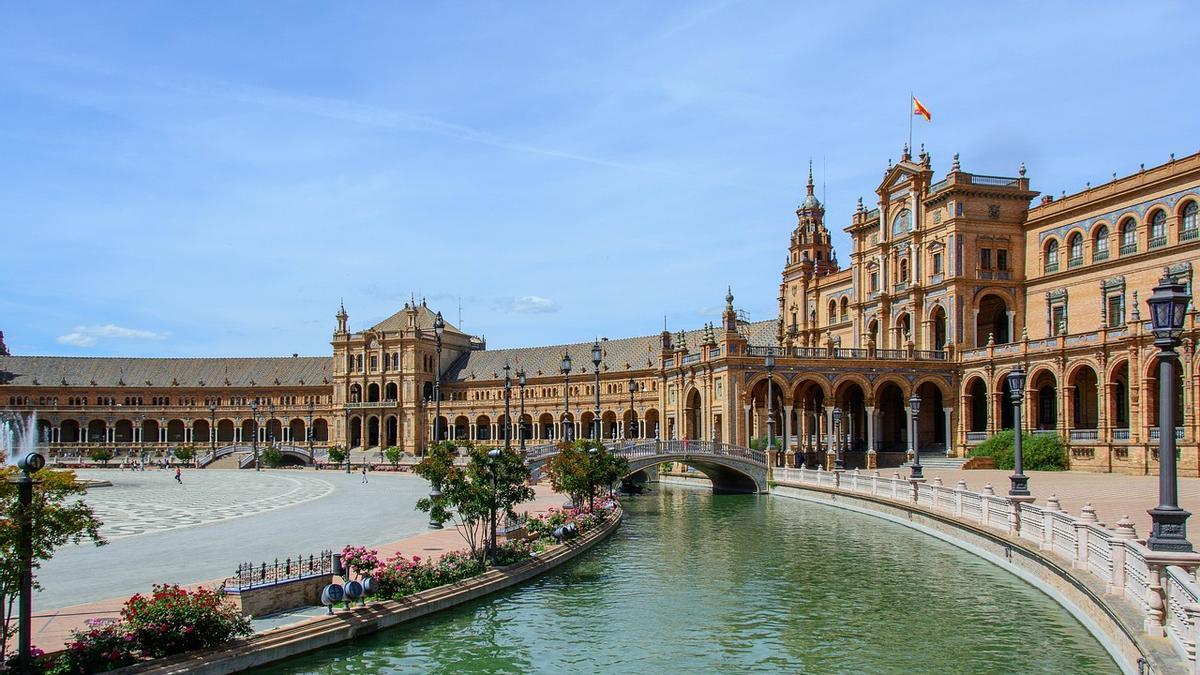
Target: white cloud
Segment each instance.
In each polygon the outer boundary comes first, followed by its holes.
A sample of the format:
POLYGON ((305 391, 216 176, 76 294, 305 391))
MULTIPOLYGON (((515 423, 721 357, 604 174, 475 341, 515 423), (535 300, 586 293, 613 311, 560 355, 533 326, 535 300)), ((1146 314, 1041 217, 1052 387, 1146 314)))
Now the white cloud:
POLYGON ((76 326, 71 333, 57 337, 57 341, 62 344, 80 347, 90 347, 95 345, 100 338, 151 340, 162 340, 169 334, 123 327, 112 324, 94 326, 76 326))
POLYGON ((534 295, 527 295, 514 300, 512 304, 512 310, 519 313, 532 314, 552 313, 558 311, 558 306, 550 299, 534 295))

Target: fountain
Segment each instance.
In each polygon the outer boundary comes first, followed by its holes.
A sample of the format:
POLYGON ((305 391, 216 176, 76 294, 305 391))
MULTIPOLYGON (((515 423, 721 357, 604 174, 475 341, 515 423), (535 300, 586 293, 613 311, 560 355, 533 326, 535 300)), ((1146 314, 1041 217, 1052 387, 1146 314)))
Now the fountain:
POLYGON ((35 451, 37 440, 36 430, 37 426, 36 412, 32 413, 26 418, 19 413, 7 413, 0 413, 0 463, 16 465, 19 459, 35 451))

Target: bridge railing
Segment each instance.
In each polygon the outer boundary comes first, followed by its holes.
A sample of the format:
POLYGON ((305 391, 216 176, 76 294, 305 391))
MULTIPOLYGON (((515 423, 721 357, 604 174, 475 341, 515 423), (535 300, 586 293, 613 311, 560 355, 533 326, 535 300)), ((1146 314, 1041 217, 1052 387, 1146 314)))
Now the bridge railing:
POLYGON ((215 452, 209 452, 199 456, 197 461, 199 466, 203 467, 211 463, 216 460, 239 451, 252 451, 252 445, 233 444, 225 446, 218 447, 215 452))
MULTIPOLYGON (((637 458, 672 455, 703 455, 735 458, 765 467, 767 463, 766 452, 722 442, 686 440, 630 440, 608 442, 605 446, 608 451, 628 458, 637 458)), ((526 461, 538 461, 557 454, 559 446, 550 444, 526 448, 526 461)))
POLYGON ((944 486, 937 477, 927 484, 898 476, 885 477, 876 472, 811 470, 804 468, 772 468, 772 479, 776 484, 809 485, 840 492, 864 494, 905 503, 1024 540, 1047 556, 1057 557, 1081 574, 1091 574, 1106 588, 1106 597, 1125 601, 1145 619, 1145 631, 1154 638, 1168 637, 1177 655, 1187 663, 1189 672, 1197 672, 1196 644, 1200 641, 1200 585, 1195 578, 1200 562, 1195 556, 1155 553, 1139 540, 1133 522, 1123 517, 1111 530, 1102 523, 1089 503, 1077 518, 1062 510, 1057 497, 1051 496, 1043 507, 995 494, 989 483, 981 492, 969 491, 964 480, 953 487, 944 486))

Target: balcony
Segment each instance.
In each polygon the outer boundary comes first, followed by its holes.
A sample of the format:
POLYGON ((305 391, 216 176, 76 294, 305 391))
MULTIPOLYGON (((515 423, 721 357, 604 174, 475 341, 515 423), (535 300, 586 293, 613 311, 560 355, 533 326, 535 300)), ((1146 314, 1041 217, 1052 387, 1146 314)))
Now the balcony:
POLYGON ((683 356, 680 361, 681 365, 687 365, 700 362, 702 354, 697 353, 695 354, 688 354, 683 356))
POLYGON ((1073 257, 1068 260, 1068 267, 1071 268, 1082 266, 1084 261, 1082 255, 1077 257, 1073 257))
POLYGON ((894 287, 894 291, 898 293, 902 292, 908 289, 908 285, 909 285, 907 281, 903 281, 895 284, 894 287))
POLYGON ((382 408, 392 408, 397 407, 398 401, 393 399, 391 400, 368 402, 350 402, 344 405, 348 409, 382 408))
POLYGON ((1070 439, 1072 441, 1094 441, 1098 440, 1099 434, 1097 429, 1071 429, 1069 433, 1070 439))
POLYGON ((1044 268, 1044 272, 1047 274, 1055 273, 1059 271, 1059 264, 1057 260, 1052 262, 1046 262, 1044 268))
POLYGON ((1167 237, 1164 235, 1156 237, 1149 240, 1149 249, 1155 249, 1160 248, 1166 246, 1167 242, 1167 237))
POLYGON ((979 185, 1003 187, 1020 187, 1020 179, 1016 178, 995 176, 979 175, 971 175, 971 184, 975 185, 979 185))
POLYGON ((1112 430, 1112 437, 1114 441, 1128 441, 1130 437, 1129 428, 1117 428, 1112 430))
POLYGON ((1137 246, 1136 242, 1134 243, 1130 243, 1124 244, 1120 247, 1119 252, 1121 256, 1131 255, 1137 253, 1137 246))
MULTIPOLYGON (((1159 427, 1155 426, 1149 429, 1149 438, 1153 441, 1159 441, 1161 436, 1159 427)), ((1184 438, 1184 427, 1175 427, 1175 440, 1181 440, 1184 438)))
POLYGON ((1185 229, 1180 232, 1180 242, 1191 241, 1200 237, 1200 228, 1191 228, 1189 229, 1185 229))
POLYGON ((1095 251, 1093 255, 1093 262, 1098 262, 1105 261, 1109 259, 1109 252, 1107 249, 1095 251))
POLYGON ((987 439, 987 432, 967 432, 967 444, 977 444, 982 442, 987 439))

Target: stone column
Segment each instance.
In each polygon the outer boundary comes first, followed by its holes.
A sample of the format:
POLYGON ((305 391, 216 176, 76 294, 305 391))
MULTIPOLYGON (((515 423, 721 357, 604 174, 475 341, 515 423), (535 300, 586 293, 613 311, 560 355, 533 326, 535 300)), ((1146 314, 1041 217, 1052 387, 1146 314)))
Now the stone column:
POLYGON ((952 417, 953 407, 943 407, 944 418, 946 453, 949 456, 958 456, 954 446, 954 439, 952 417))
POLYGON ((1016 312, 1013 310, 1006 311, 1007 317, 1008 338, 1006 342, 1016 342, 1015 327, 1015 316, 1016 312))
POLYGON ((869 455, 875 454, 876 450, 875 440, 876 418, 875 419, 876 409, 873 405, 865 408, 866 414, 867 450, 869 455))
POLYGON ((790 445, 791 428, 792 406, 783 406, 784 413, 783 418, 783 449, 785 456, 792 449, 790 445))
POLYGON ((744 427, 746 436, 745 443, 747 447, 750 443, 752 432, 752 405, 749 403, 744 404, 745 418, 746 422, 744 427))
POLYGON ((824 415, 825 434, 827 443, 826 449, 827 463, 836 452, 836 439, 832 421, 833 413, 833 407, 827 405, 823 407, 824 415))
POLYGON ((473 423, 469 423, 469 440, 476 441, 478 433, 477 424, 472 422, 473 423))

